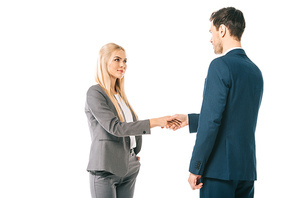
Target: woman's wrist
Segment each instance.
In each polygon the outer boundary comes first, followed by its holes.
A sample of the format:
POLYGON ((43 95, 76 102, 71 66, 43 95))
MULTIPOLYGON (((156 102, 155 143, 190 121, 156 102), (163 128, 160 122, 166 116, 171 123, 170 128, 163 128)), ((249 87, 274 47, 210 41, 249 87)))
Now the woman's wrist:
POLYGON ((157 127, 165 127, 167 124, 167 120, 168 120, 170 116, 163 116, 165 117, 154 118, 150 119, 150 128, 157 127))
POLYGON ((152 128, 158 126, 157 122, 158 124, 158 122, 157 118, 153 118, 151 119, 150 120, 150 128, 152 128))

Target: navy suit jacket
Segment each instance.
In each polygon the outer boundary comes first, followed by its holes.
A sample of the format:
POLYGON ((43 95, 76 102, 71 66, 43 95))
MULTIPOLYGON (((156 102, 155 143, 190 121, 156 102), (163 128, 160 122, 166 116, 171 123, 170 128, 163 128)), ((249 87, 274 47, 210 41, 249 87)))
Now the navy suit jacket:
POLYGON ((205 177, 226 180, 256 180, 255 132, 258 113, 263 92, 263 80, 261 72, 257 66, 247 57, 243 49, 233 49, 225 55, 215 59, 210 64, 204 88, 202 108, 200 114, 189 114, 189 128, 190 132, 197 132, 196 141, 192 155, 189 171, 194 174, 205 177))

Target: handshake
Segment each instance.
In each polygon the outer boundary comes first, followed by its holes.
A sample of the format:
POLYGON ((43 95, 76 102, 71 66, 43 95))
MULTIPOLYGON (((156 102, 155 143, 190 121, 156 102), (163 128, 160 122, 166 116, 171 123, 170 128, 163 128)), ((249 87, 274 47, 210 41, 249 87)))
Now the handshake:
POLYGON ((159 126, 162 128, 165 128, 174 130, 174 131, 188 125, 188 115, 180 114, 176 114, 172 116, 167 116, 156 118, 150 119, 150 126, 151 128, 159 126))

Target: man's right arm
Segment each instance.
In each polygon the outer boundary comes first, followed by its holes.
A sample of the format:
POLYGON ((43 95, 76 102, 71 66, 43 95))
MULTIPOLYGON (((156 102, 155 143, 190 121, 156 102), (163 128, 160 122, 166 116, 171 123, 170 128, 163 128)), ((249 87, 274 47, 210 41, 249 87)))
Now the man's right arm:
POLYGON ((196 133, 198 128, 199 116, 201 114, 188 114, 188 118, 189 130, 190 133, 196 133))

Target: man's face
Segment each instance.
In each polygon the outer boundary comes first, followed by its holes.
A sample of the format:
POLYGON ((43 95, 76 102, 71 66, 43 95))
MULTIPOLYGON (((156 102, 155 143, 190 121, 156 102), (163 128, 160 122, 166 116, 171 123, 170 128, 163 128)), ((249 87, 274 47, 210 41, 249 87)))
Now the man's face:
POLYGON ((219 34, 219 30, 216 30, 216 28, 213 24, 213 22, 211 22, 210 32, 212 35, 210 42, 212 43, 215 55, 216 54, 222 54, 223 50, 222 40, 221 39, 219 34))

